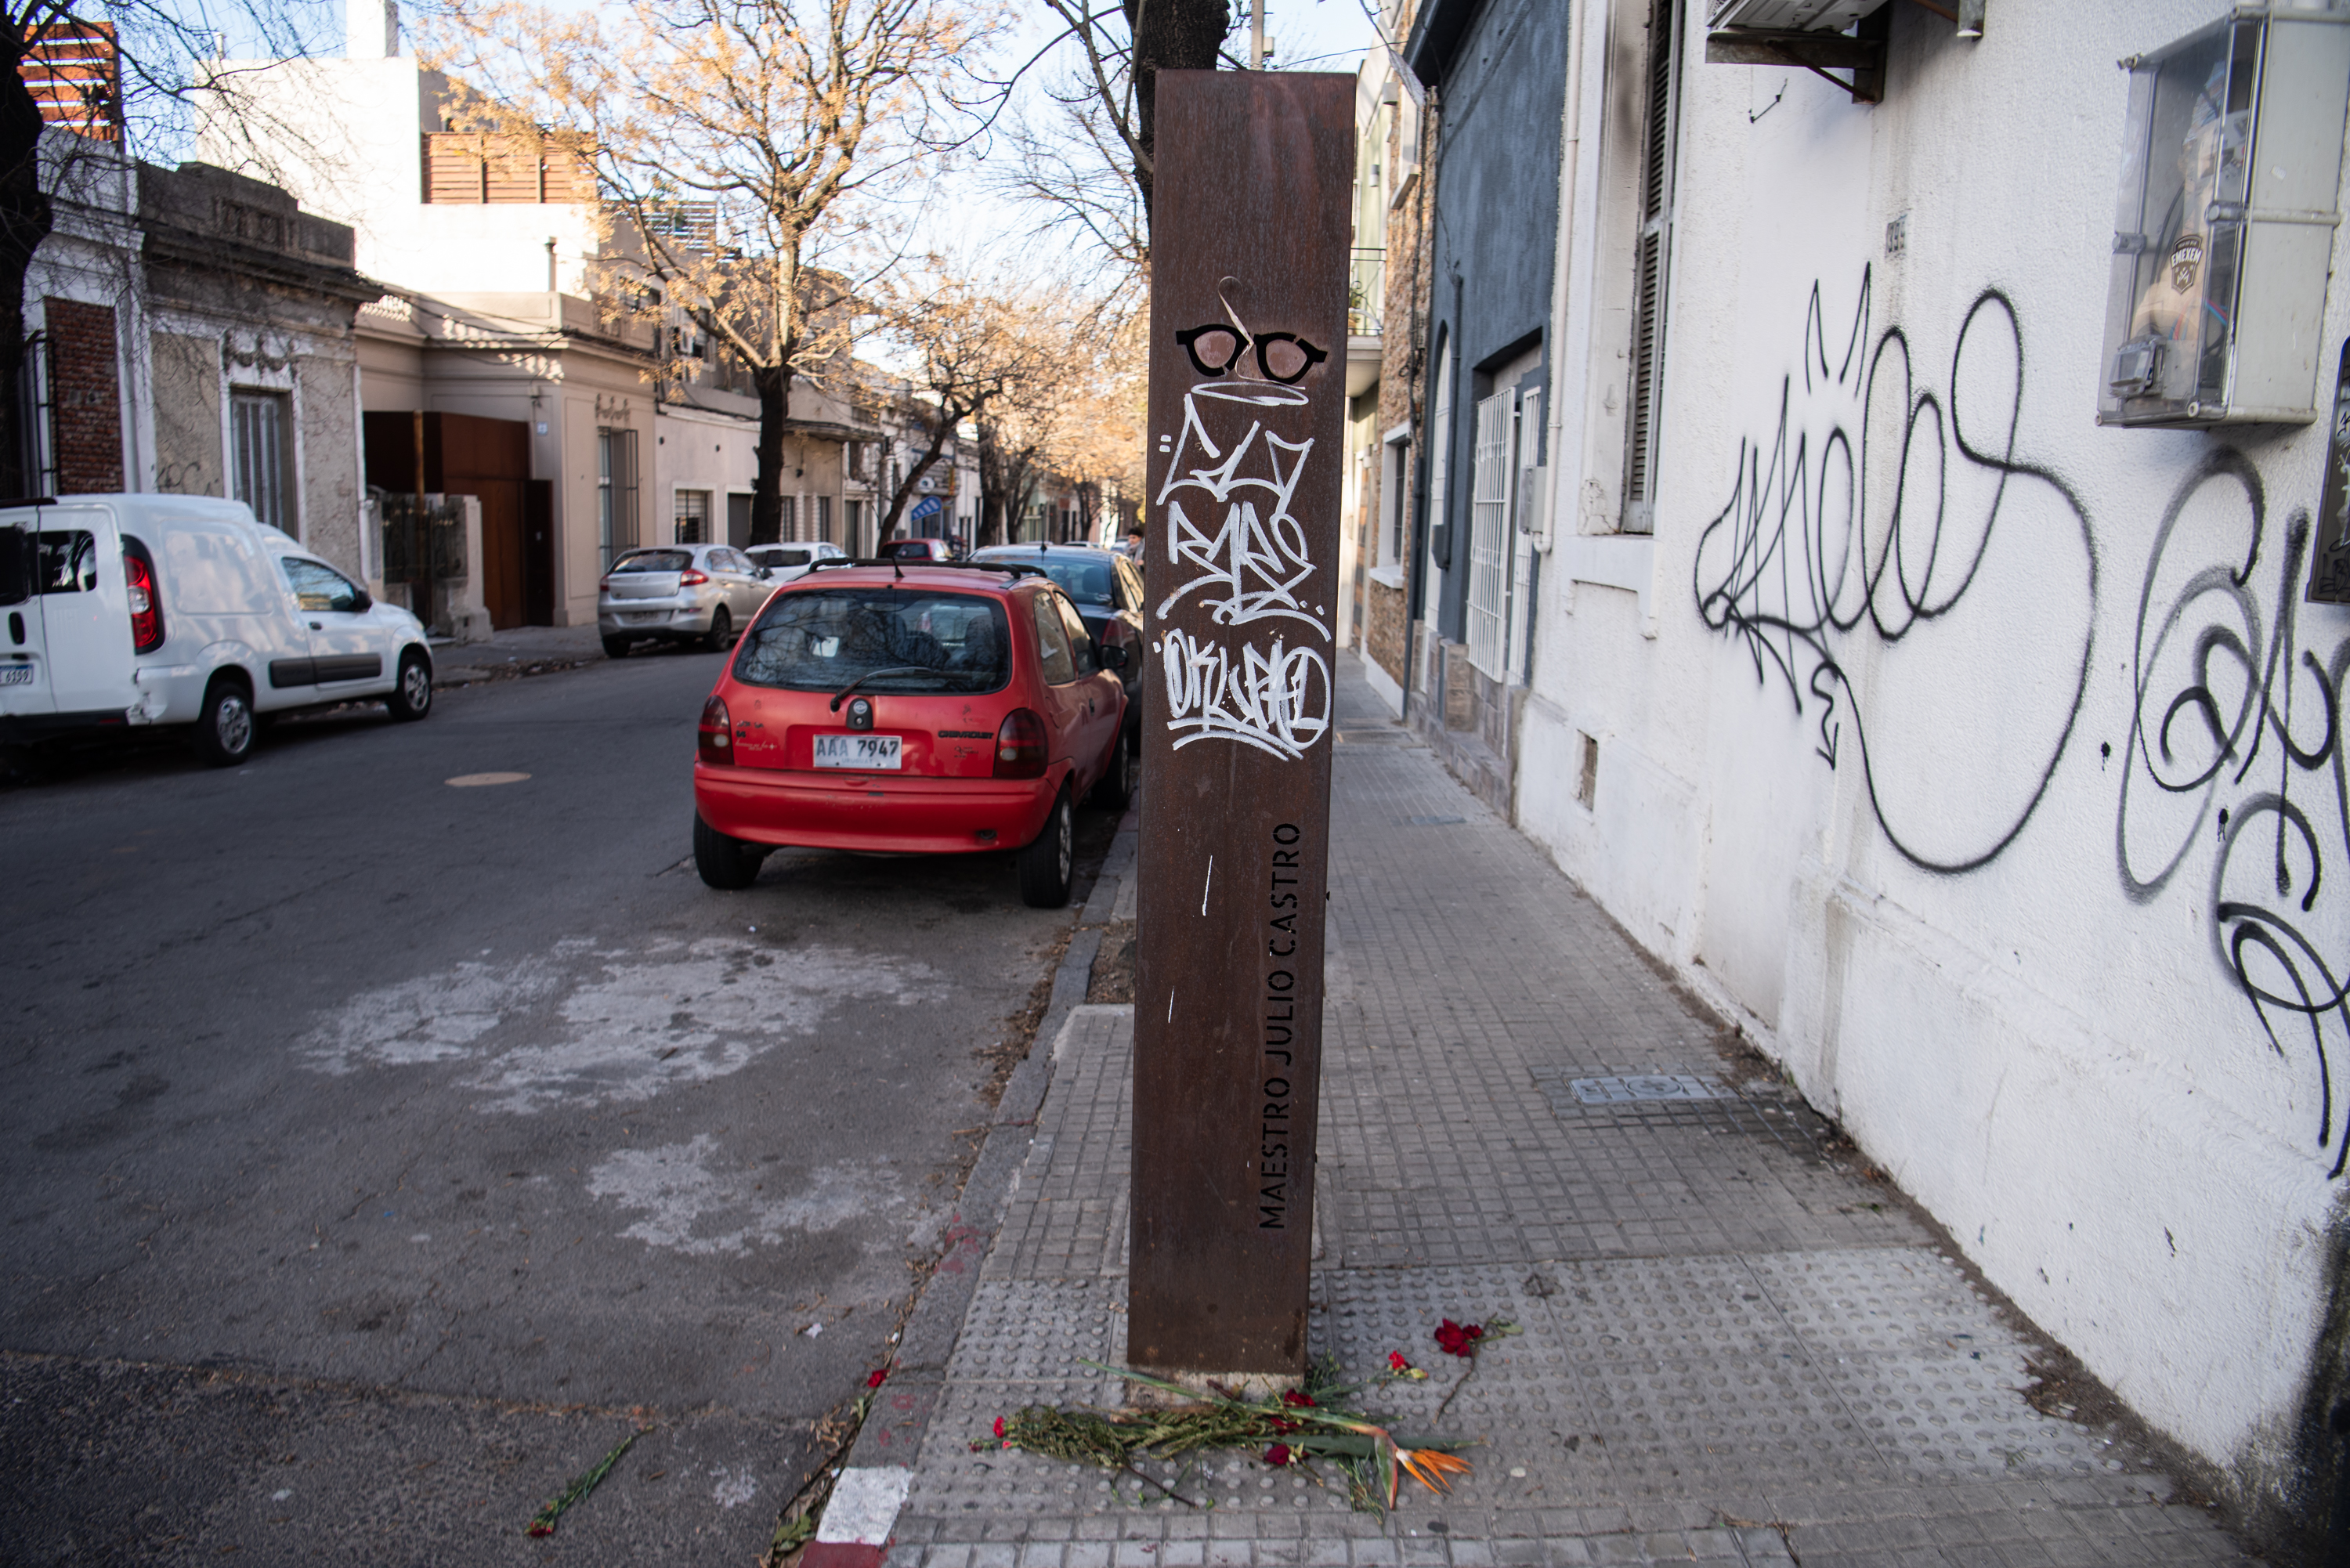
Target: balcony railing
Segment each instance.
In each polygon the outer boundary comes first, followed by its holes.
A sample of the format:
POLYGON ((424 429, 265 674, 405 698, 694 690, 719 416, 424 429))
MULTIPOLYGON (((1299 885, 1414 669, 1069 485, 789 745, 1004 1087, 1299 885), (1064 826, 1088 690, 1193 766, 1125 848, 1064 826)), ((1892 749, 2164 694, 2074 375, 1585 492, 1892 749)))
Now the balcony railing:
POLYGON ((1348 286, 1348 332, 1350 336, 1377 336, 1382 331, 1385 287, 1384 249, 1374 247, 1355 247, 1350 254, 1348 286))

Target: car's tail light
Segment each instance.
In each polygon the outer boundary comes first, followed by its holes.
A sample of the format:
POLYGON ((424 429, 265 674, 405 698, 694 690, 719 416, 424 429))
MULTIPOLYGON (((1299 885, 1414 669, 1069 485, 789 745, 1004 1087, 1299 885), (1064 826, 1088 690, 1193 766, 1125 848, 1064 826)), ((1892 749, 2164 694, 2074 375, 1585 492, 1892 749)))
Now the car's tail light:
POLYGON ((733 762, 730 713, 721 696, 714 692, 706 702, 699 725, 698 753, 701 762, 713 765, 731 765, 733 762))
POLYGON ((598 586, 599 591, 609 592, 612 586, 610 576, 607 576, 599 579, 598 586))
POLYGON ((1049 750, 1045 727, 1035 711, 1023 708, 1013 711, 1002 721, 996 739, 993 777, 1003 779, 1040 778, 1046 771, 1049 750))
POLYGON ((680 579, 681 586, 689 587, 706 584, 710 579, 706 574, 697 569, 688 569, 681 574, 680 579))
POLYGON ((124 557, 129 605, 135 652, 142 654, 160 649, 165 639, 164 624, 152 566, 143 546, 126 541, 124 557))

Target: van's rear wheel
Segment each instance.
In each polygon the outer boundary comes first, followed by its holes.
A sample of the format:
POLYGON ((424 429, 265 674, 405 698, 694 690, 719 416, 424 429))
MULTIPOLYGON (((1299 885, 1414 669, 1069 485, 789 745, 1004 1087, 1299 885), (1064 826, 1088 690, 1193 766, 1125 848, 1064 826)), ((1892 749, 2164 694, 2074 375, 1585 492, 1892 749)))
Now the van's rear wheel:
POLYGON ((1050 909, 1063 908, 1068 903, 1073 869, 1073 820, 1069 796, 1066 786, 1056 798, 1040 836, 1019 852, 1018 866, 1022 899, 1029 907, 1050 909))
POLYGON ((412 648, 403 653, 400 661, 396 684, 387 700, 387 706, 392 718, 398 721, 411 722, 422 719, 429 713, 432 701, 432 670, 424 656, 412 648))
POLYGON ((199 759, 212 767, 237 766, 249 757, 255 739, 256 722, 249 693, 240 680, 226 674, 216 676, 207 690, 193 732, 193 745, 199 759))
POLYGON ((708 887, 723 890, 739 890, 754 885, 767 847, 739 840, 711 826, 696 814, 692 838, 697 872, 708 887))

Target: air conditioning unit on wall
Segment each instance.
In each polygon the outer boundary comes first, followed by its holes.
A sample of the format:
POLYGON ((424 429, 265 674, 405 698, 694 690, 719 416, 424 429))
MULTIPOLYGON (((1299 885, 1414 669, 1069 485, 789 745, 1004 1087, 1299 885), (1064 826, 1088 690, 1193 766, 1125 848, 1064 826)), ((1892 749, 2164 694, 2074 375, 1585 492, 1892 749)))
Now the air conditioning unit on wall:
POLYGON ((1715 0, 1709 21, 1711 28, 1733 27, 1778 30, 1841 32, 1856 24, 1861 16, 1877 9, 1883 0, 1715 0))

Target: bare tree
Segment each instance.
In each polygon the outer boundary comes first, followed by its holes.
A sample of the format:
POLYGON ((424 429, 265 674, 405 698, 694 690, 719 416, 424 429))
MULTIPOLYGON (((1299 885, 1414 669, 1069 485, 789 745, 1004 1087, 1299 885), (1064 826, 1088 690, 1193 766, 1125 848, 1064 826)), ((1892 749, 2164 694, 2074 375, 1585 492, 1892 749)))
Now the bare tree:
POLYGON ((761 409, 752 537, 771 540, 779 533, 784 442, 794 380, 840 361, 848 323, 861 307, 837 260, 868 230, 878 202, 899 190, 942 145, 953 110, 948 78, 983 50, 1003 20, 993 0, 638 0, 600 17, 508 0, 455 0, 447 53, 481 81, 459 114, 488 129, 575 133, 595 152, 600 182, 624 228, 608 265, 622 296, 650 314, 681 309, 745 369, 761 409))
POLYGON ((119 163, 139 141, 160 140, 176 127, 181 109, 199 94, 220 99, 236 95, 236 75, 213 59, 224 21, 255 36, 273 56, 296 58, 313 48, 296 12, 260 1, 224 7, 207 18, 200 9, 146 0, 0 0, 0 50, 9 68, 0 81, 0 495, 23 495, 35 482, 26 466, 30 419, 24 291, 36 254, 57 217, 52 197, 79 162, 100 158, 119 163))

